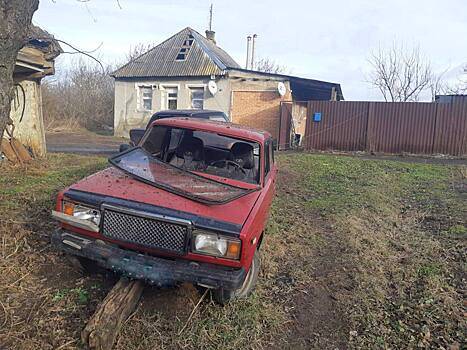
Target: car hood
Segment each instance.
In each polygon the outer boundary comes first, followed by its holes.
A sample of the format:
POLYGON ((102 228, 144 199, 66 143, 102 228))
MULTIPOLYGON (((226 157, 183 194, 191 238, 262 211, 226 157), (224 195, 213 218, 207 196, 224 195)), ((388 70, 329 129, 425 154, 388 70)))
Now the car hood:
POLYGON ((70 186, 68 190, 78 191, 121 199, 166 208, 207 218, 210 218, 217 221, 229 222, 238 225, 243 225, 260 194, 260 191, 249 192, 241 197, 233 200, 226 203, 213 205, 199 202, 154 186, 150 184, 138 180, 119 169, 111 167, 90 176, 70 186))

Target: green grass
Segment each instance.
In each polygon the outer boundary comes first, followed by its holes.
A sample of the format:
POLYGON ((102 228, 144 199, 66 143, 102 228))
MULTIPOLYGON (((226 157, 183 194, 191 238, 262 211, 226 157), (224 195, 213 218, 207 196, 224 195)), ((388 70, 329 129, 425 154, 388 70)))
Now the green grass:
POLYGON ((0 176, 0 210, 4 211, 13 210, 18 210, 24 207, 25 201, 30 204, 34 202, 44 206, 51 207, 54 201, 54 196, 60 190, 71 184, 79 179, 88 175, 107 166, 107 159, 100 157, 88 157, 72 155, 57 154, 50 155, 46 160, 36 160, 31 164, 27 166, 19 168, 8 168, 2 169, 2 176, 0 176))
MULTIPOLYGON (((360 159, 322 155, 296 154, 280 158, 281 167, 287 171, 288 181, 299 181, 297 203, 301 200, 307 208, 319 211, 321 217, 332 225, 334 241, 348 248, 339 259, 347 271, 351 271, 356 285, 345 304, 351 329, 358 330, 360 336, 349 339, 352 348, 390 348, 407 347, 414 342, 420 346, 434 346, 459 342, 465 322, 462 318, 462 292, 459 287, 462 270, 465 274, 466 240, 455 239, 464 236, 467 215, 466 194, 457 190, 466 184, 465 167, 360 159), (423 327, 431 328, 432 338, 424 338, 423 327)), ((272 221, 273 232, 283 230, 282 221, 287 219, 281 218, 272 221)), ((275 201, 282 206, 285 198, 275 201)))
MULTIPOLYGON (((385 348, 448 347, 465 336, 461 311, 462 306, 461 279, 465 271, 466 197, 461 190, 466 182, 465 167, 360 159, 339 156, 298 154, 278 154, 280 170, 277 189, 262 249, 262 270, 258 286, 252 296, 221 308, 208 299, 202 302, 189 321, 189 316, 200 297, 193 288, 186 286, 173 290, 146 289, 141 304, 123 328, 115 349, 179 348, 198 349, 281 348, 285 347, 326 348, 341 340, 350 348, 385 348), (333 295, 331 306, 339 310, 338 316, 328 309, 314 310, 319 286, 333 295), (334 322, 337 316, 342 322, 334 322)), ((84 278, 74 274, 63 258, 37 237, 47 237, 53 225, 49 217, 57 192, 77 180, 107 166, 105 158, 67 155, 50 155, 46 161, 37 161, 26 168, 5 168, 0 177, 0 210, 3 215, 0 233, 4 242, 1 257, 12 256, 7 260, 0 260, 5 272, 0 278, 0 300, 8 300, 4 308, 14 310, 18 321, 7 322, 0 336, 7 344, 20 343, 22 348, 54 348, 71 341, 70 347, 79 347, 79 332, 109 288, 109 280, 103 277, 84 278), (24 329, 22 324, 35 324, 24 329)))
POLYGON ((463 236, 467 235, 467 227, 463 225, 456 225, 449 227, 449 228, 446 232, 449 234, 459 236, 463 236))

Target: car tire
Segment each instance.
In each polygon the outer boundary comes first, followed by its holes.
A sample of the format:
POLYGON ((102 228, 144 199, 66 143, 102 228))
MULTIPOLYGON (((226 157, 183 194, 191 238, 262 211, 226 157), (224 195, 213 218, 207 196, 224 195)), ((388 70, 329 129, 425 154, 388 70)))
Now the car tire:
MULTIPOLYGON (((245 298, 249 296, 254 289, 257 281, 260 269, 261 261, 260 255, 259 251, 256 251, 249 270, 242 285, 239 289, 234 290, 222 288, 214 289, 211 290, 211 295, 213 300, 217 303, 221 305, 225 305, 229 303, 232 299, 241 298, 245 298)), ((198 286, 198 289, 201 293, 201 290, 198 286)))

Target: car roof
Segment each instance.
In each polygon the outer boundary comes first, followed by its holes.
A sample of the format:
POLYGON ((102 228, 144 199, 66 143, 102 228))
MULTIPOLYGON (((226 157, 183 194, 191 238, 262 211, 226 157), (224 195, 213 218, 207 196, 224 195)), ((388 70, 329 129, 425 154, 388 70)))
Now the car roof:
POLYGON ((199 118, 200 117, 206 117, 206 118, 213 115, 217 115, 221 114, 225 115, 225 113, 221 111, 211 110, 201 110, 185 109, 181 109, 179 110, 166 110, 157 112, 153 115, 159 116, 160 115, 168 116, 166 115, 177 116, 195 116, 199 118))
POLYGON ((205 131, 217 133, 233 137, 264 143, 271 135, 269 132, 253 128, 243 125, 236 124, 228 122, 222 122, 207 120, 200 121, 199 119, 186 117, 182 118, 166 118, 157 120, 151 125, 161 125, 181 128, 205 131))

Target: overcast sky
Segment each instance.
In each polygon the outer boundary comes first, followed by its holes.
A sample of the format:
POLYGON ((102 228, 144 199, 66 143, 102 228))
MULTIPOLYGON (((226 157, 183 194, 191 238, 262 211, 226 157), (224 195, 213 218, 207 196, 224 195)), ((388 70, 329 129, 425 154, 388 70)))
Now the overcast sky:
MULTIPOLYGON (((244 66, 246 53, 246 35, 257 33, 257 57, 268 57, 287 67, 293 75, 341 83, 346 100, 364 100, 380 98, 379 94, 364 81, 369 69, 367 59, 370 52, 380 47, 390 47, 394 42, 403 43, 408 47, 419 45, 421 50, 431 62, 435 70, 442 71, 448 69, 447 77, 454 79, 458 75, 462 66, 467 63, 467 0, 357 0, 309 1, 199 0, 152 1, 148 0, 120 0, 121 9, 116 0, 94 0, 84 3, 74 0, 41 0, 39 8, 32 21, 57 37, 73 44, 84 50, 92 49, 103 43, 98 54, 105 63, 121 62, 131 46, 141 42, 157 44, 184 28, 189 26, 203 34, 208 24, 208 13, 210 2, 214 5, 213 27, 218 45, 228 52, 240 65, 244 66)), ((69 64, 70 57, 59 60, 59 66, 69 64)))

